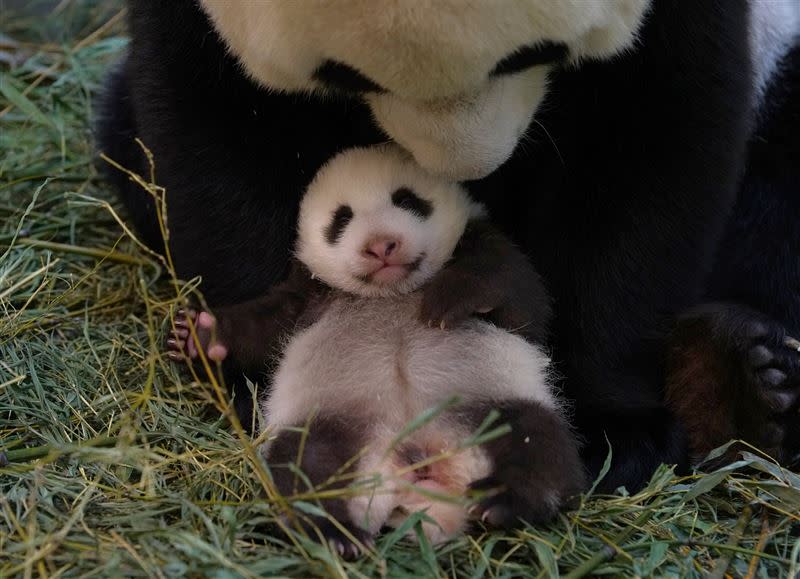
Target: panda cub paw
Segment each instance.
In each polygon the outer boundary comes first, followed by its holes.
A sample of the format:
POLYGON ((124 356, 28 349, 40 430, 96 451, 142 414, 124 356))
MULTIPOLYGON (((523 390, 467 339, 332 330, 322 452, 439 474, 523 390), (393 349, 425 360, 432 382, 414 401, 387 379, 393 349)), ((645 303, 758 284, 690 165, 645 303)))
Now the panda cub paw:
POLYGON ((308 536, 313 536, 318 533, 323 541, 334 552, 347 561, 354 561, 374 548, 374 540, 370 533, 354 525, 340 522, 336 524, 329 521, 322 521, 307 529, 308 536))
POLYGON ((501 302, 501 297, 497 287, 478 276, 455 268, 443 269, 436 275, 424 290, 421 313, 421 320, 430 326, 445 329, 453 328, 468 318, 476 314, 485 314, 493 310, 501 302))
POLYGON ((492 460, 493 468, 489 476, 470 484, 471 490, 485 494, 470 510, 471 517, 493 528, 511 528, 520 526, 524 522, 531 524, 545 523, 553 519, 562 508, 571 506, 571 502, 587 487, 586 475, 579 454, 578 444, 567 422, 558 412, 531 401, 518 400, 509 402, 497 409, 500 413, 499 423, 507 423, 511 428, 510 433, 488 443, 485 447, 492 460))
POLYGON ((181 309, 174 316, 173 325, 166 342, 168 356, 172 361, 181 362, 196 359, 202 350, 210 360, 220 362, 227 358, 228 348, 216 339, 217 323, 215 317, 208 313, 181 309), (192 336, 190 325, 194 325, 196 337, 192 336))
MULTIPOLYGON (((485 492, 487 496, 472 507, 469 512, 470 516, 492 528, 508 529, 516 527, 523 521, 533 524, 549 522, 558 513, 561 503, 559 495, 555 489, 543 488, 538 485, 522 487, 514 481, 514 473, 503 473, 507 476, 493 476, 473 482, 470 486, 472 491, 485 492)), ((521 478, 525 479, 524 473, 520 472, 521 478)))

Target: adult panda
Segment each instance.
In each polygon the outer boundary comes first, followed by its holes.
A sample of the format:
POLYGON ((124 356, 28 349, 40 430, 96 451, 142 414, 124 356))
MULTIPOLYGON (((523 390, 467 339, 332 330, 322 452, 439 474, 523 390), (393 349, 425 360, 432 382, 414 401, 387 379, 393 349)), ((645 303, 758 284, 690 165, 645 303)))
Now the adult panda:
MULTIPOLYGON (((202 289, 212 308, 260 295, 285 275, 301 193, 326 161, 345 148, 392 139, 409 150, 422 167, 468 183, 471 194, 488 207, 493 220, 529 254, 555 300, 552 346, 566 395, 574 401, 574 421, 585 439, 584 458, 591 473, 598 472, 611 444, 615 455, 602 488, 638 488, 661 462, 681 464, 732 436, 746 438, 788 463, 799 455, 800 354, 790 336, 800 336, 800 50, 796 44, 800 9, 794 0, 675 3, 667 0, 527 1, 398 0, 274 1, 223 0, 137 0, 129 4, 132 41, 129 56, 110 79, 100 129, 101 149, 123 165, 144 172, 144 157, 133 137, 139 137, 155 156, 157 181, 167 190, 171 250, 181 277, 203 276, 202 289)), ((160 243, 151 200, 121 173, 113 176, 143 238, 156 248, 160 243)), ((260 371, 237 364, 234 350, 227 359, 229 376, 260 371)), ((249 412, 244 389, 236 394, 240 411, 249 412)))

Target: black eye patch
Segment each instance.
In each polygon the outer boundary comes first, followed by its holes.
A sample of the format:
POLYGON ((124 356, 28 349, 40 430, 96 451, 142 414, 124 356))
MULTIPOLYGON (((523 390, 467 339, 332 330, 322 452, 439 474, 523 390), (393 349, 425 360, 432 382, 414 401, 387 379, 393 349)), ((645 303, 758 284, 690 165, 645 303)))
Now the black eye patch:
POLYGON ((517 73, 534 66, 551 63, 562 60, 568 53, 568 46, 562 43, 550 42, 540 42, 535 44, 522 47, 516 50, 499 61, 489 76, 497 76, 517 73))
POLYGON ((392 193, 392 202, 394 206, 410 212, 423 219, 429 218, 433 211, 433 205, 428 201, 421 198, 414 193, 410 188, 403 187, 392 193))
POLYGON ((344 63, 332 60, 326 60, 316 69, 312 75, 313 78, 331 88, 351 93, 357 93, 376 92, 381 93, 386 91, 382 87, 370 79, 354 68, 344 63))
POLYGON ((341 205, 336 210, 333 215, 331 222, 326 228, 324 234, 327 242, 332 245, 338 241, 346 227, 352 219, 354 214, 350 206, 346 205, 341 205))

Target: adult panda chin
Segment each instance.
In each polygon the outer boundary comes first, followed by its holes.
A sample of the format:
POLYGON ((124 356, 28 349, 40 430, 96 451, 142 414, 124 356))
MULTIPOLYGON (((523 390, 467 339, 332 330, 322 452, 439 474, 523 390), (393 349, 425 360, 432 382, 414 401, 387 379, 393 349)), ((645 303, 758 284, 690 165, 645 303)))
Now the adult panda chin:
MULTIPOLYGON (((800 365, 789 345, 800 333, 800 253, 798 163, 800 64, 796 47, 799 8, 791 0, 675 5, 667 0, 459 2, 359 1, 320 2, 217 0, 136 1, 130 2, 131 52, 111 78, 100 124, 101 148, 122 164, 144 172, 144 157, 132 138, 138 136, 155 154, 158 180, 167 190, 170 246, 180 276, 203 278, 203 290, 211 308, 260 295, 285 275, 300 196, 320 167, 341 149, 394 139, 430 170, 469 182, 470 193, 489 208, 492 219, 530 255, 556 301, 551 345, 585 440, 585 463, 597 473, 612 443, 615 458, 603 488, 638 488, 661 462, 680 464, 734 435, 764 446, 789 463, 800 444, 796 426, 800 365)), ((159 246, 150 199, 120 174, 112 174, 144 239, 159 246)), ((239 363, 233 351, 226 368, 234 385, 264 369, 239 363)), ((236 394, 240 412, 252 410, 244 387, 236 394)))
POLYGON ((321 95, 332 90, 356 93, 364 97, 378 126, 396 142, 408 149, 423 168, 463 181, 487 176, 511 156, 547 91, 547 76, 554 66, 587 58, 606 58, 632 46, 648 0, 611 0, 604 2, 522 2, 512 1, 465 3, 455 0, 436 2, 382 2, 380 6, 351 1, 321 3, 284 1, 262 4, 240 0, 200 0, 229 49, 255 81, 268 89, 321 95))

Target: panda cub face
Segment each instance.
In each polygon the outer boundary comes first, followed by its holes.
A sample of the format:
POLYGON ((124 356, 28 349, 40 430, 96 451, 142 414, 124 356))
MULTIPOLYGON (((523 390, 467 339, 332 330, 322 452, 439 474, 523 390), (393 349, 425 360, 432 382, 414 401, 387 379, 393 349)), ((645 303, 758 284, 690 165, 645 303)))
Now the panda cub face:
POLYGON ((352 294, 370 297, 391 296, 411 292, 427 282, 449 259, 470 218, 482 214, 482 208, 470 200, 466 192, 459 186, 426 173, 405 153, 392 145, 345 151, 332 159, 320 170, 304 196, 300 209, 297 256, 314 275, 330 286, 352 294))

